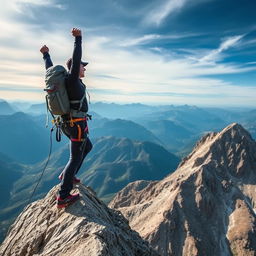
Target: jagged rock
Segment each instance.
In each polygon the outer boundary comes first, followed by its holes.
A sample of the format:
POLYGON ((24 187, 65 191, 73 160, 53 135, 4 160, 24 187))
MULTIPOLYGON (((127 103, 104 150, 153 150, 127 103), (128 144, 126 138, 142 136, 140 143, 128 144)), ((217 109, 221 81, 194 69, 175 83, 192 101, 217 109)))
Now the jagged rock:
POLYGON ((137 189, 138 183, 131 183, 116 195, 116 196, 108 206, 120 210, 129 221, 131 227, 138 232, 145 239, 163 256, 171 255, 198 256, 229 256, 233 255, 246 256, 256 255, 256 143, 242 126, 238 124, 232 124, 219 133, 211 133, 203 137, 197 144, 191 154, 184 159, 176 171, 160 181, 144 183, 144 189, 137 189))
POLYGON ((19 215, 0 248, 0 255, 11 256, 34 256, 38 255, 43 256, 82 256, 86 255, 91 256, 129 256, 133 255, 138 256, 146 255, 156 256, 159 255, 149 248, 148 243, 142 240, 140 236, 136 232, 131 230, 127 221, 120 212, 110 209, 102 202, 98 199, 93 191, 81 184, 76 187, 75 191, 80 193, 81 199, 65 209, 57 209, 55 201, 58 186, 56 186, 49 192, 45 198, 31 204, 19 215))

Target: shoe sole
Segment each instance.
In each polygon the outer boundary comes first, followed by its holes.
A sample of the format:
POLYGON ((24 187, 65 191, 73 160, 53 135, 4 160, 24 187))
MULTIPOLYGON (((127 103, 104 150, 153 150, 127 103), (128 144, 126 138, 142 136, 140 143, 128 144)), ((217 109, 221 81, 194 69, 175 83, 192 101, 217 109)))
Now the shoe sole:
POLYGON ((78 198, 68 203, 59 205, 57 203, 57 208, 60 209, 65 208, 71 205, 75 202, 79 200, 80 198, 79 196, 78 198))

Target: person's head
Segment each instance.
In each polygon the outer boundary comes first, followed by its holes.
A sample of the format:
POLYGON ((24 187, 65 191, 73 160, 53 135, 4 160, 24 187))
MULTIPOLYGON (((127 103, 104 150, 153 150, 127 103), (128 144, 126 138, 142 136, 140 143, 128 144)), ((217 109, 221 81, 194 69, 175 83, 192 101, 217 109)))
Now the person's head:
MULTIPOLYGON (((85 62, 81 61, 80 66, 79 78, 83 78, 85 76, 84 72, 86 71, 85 67, 88 63, 89 62, 85 62)), ((66 64, 68 68, 68 70, 70 70, 72 65, 72 58, 70 58, 67 62, 66 64)))

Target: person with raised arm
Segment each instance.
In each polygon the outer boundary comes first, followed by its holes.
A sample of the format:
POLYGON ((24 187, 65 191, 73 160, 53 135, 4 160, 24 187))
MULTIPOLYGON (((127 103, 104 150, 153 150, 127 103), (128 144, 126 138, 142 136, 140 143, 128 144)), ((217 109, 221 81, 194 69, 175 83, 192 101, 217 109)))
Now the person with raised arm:
MULTIPOLYGON (((73 28, 71 32, 72 36, 75 38, 74 47, 72 58, 69 59, 66 64, 68 69, 68 73, 65 80, 65 84, 70 104, 70 113, 61 115, 61 129, 65 135, 70 139, 70 157, 68 162, 59 177, 61 184, 57 198, 57 208, 63 208, 69 205, 79 199, 79 194, 72 194, 70 193, 73 188, 73 184, 81 182, 76 176, 86 156, 92 150, 92 144, 88 136, 87 114, 88 110, 88 104, 86 96, 86 87, 82 80, 85 75, 86 68, 88 62, 81 61, 82 55, 82 34, 81 30, 77 28, 73 28)), ((40 50, 43 55, 46 70, 54 65, 53 64, 49 52, 49 48, 45 45, 43 45, 40 50)))

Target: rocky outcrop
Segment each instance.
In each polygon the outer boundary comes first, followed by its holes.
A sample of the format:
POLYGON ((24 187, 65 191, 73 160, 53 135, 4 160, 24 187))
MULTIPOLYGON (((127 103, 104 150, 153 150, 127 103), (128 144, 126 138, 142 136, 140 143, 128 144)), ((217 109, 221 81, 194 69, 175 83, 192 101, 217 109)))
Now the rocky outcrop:
POLYGON ((136 232, 131 230, 127 221, 120 212, 110 209, 98 199, 93 191, 81 184, 76 187, 75 192, 80 192, 81 199, 65 209, 57 209, 55 197, 57 192, 58 186, 54 187, 45 198, 35 202, 26 207, 16 220, 0 248, 0 255, 11 256, 30 256, 34 255, 47 256, 82 256, 86 255, 91 256, 129 256, 133 255, 138 256, 158 256, 153 250, 149 248, 148 243, 142 240, 140 236, 136 232))
POLYGON ((163 256, 172 255, 199 256, 204 255, 209 256, 256 255, 256 143, 245 129, 238 124, 232 124, 219 133, 210 133, 203 137, 197 144, 192 153, 185 158, 175 172, 158 182, 151 182, 139 181, 131 183, 116 195, 108 206, 120 210, 129 221, 131 227, 150 243, 153 248, 163 256))

